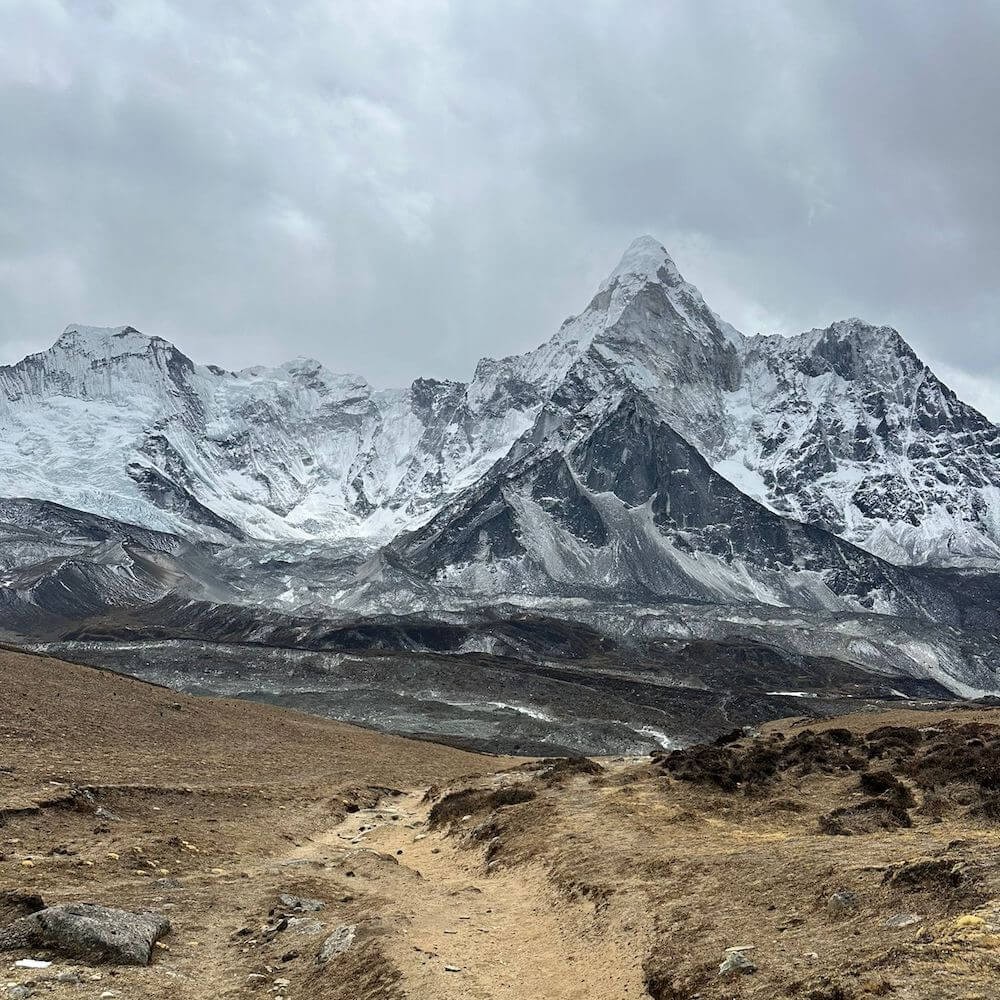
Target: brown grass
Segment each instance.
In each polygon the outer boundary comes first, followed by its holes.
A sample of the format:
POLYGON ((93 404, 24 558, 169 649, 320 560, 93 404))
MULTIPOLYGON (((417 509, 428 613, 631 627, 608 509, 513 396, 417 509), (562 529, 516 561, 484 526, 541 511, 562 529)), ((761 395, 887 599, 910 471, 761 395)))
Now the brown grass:
MULTIPOLYGON (((694 1000, 863 1000, 878 996, 934 1000, 993 996, 1000 973, 1000 842, 994 766, 1000 712, 900 713, 765 727, 765 735, 643 760, 515 762, 402 740, 248 703, 189 698, 109 674, 38 658, 4 654, 0 668, 0 918, 45 901, 86 900, 168 912, 174 928, 152 966, 67 986, 40 987, 39 995, 96 1000, 110 987, 123 1000, 192 1000, 286 995, 295 1000, 465 1000, 694 1000), (272 909, 280 892, 323 899, 320 931, 277 927, 272 909), (756 973, 723 980, 717 970, 731 946, 749 946, 756 973), (316 961, 326 935, 340 927, 356 928, 356 943, 326 964, 316 961), (856 896, 855 908, 834 914, 829 899, 846 891, 856 896), (851 836, 831 836, 821 828, 832 821, 851 827, 851 836), (902 914, 916 915, 906 927, 889 925, 902 914)), ((10 981, 27 982, 37 973, 7 969, 10 981)))

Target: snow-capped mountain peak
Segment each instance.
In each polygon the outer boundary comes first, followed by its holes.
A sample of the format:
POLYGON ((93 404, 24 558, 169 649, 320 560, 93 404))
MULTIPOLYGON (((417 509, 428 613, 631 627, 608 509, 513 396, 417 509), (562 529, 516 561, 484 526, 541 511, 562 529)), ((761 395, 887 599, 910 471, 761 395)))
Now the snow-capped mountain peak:
POLYGON ((667 250, 660 242, 650 235, 643 235, 632 241, 626 249, 617 265, 599 287, 600 292, 620 279, 636 279, 640 281, 661 281, 672 284, 682 281, 676 265, 667 250))
POLYGON ((639 237, 630 244, 616 267, 600 286, 597 294, 611 292, 606 327, 616 323, 636 296, 651 286, 665 299, 671 309, 683 320, 689 331, 700 338, 712 341, 722 339, 739 346, 745 337, 708 308, 699 290, 683 278, 666 248, 654 238, 648 235, 639 237))
POLYGON ((580 429, 622 392, 642 395, 663 422, 698 450, 719 474, 774 511, 821 525, 894 561, 1000 566, 1000 431, 933 377, 895 330, 849 319, 793 337, 744 336, 714 314, 659 241, 646 235, 634 240, 586 307, 533 352, 479 363, 470 384, 419 379, 406 389, 375 391, 362 377, 335 373, 309 358, 235 372, 194 363, 169 342, 128 327, 69 326, 50 349, 0 369, 0 468, 4 469, 0 495, 33 497, 159 529, 212 537, 224 534, 291 539, 359 538, 378 543, 425 522, 460 492, 478 481, 517 444, 518 454, 547 441, 559 428, 580 429))
POLYGON ((126 357, 154 353, 171 354, 183 358, 183 354, 170 342, 160 337, 143 334, 132 326, 100 327, 70 324, 63 332, 47 353, 92 359, 104 363, 126 357))
POLYGON ((770 336, 749 338, 743 353, 741 383, 730 399, 730 409, 741 415, 716 467, 723 472, 734 467, 752 471, 760 497, 775 509, 824 526, 892 561, 955 565, 997 565, 1000 555, 1000 430, 940 382, 893 327, 872 325, 855 318, 793 337, 770 336))
POLYGON ((141 333, 130 325, 107 327, 91 326, 80 324, 68 324, 53 346, 58 348, 88 351, 106 350, 116 340, 129 340, 146 343, 158 338, 153 338, 141 333))

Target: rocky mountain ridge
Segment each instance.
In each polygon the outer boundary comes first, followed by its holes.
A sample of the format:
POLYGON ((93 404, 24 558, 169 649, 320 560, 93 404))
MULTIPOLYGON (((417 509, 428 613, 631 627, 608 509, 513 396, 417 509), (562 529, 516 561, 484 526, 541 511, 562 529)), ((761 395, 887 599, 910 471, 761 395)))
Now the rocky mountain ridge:
POLYGON ((421 378, 404 390, 376 391, 358 376, 337 375, 309 359, 235 372, 196 364, 166 341, 123 328, 69 327, 49 350, 0 369, 0 417, 8 430, 0 442, 4 495, 45 500, 151 528, 209 541, 345 539, 378 545, 426 523, 460 493, 480 481, 509 451, 537 447, 555 433, 564 437, 625 390, 637 393, 724 478, 777 513, 819 525, 895 563, 984 568, 1000 567, 1000 430, 960 400, 927 369, 895 331, 850 320, 794 337, 745 337, 714 314, 655 239, 637 239, 583 312, 567 321, 554 337, 526 355, 481 361, 469 384, 421 378))
POLYGON ((851 320, 792 338, 744 336, 713 313, 655 239, 635 241, 584 310, 533 352, 480 362, 470 383, 421 379, 402 390, 376 390, 358 376, 334 374, 310 359, 234 372, 196 364, 166 341, 125 328, 70 327, 50 349, 0 370, 0 636, 186 689, 260 699, 394 731, 528 751, 626 752, 706 734, 703 723, 729 727, 787 714, 850 711, 900 700, 982 697, 1000 691, 996 654, 1000 629, 1000 431, 941 384, 894 330, 851 320))

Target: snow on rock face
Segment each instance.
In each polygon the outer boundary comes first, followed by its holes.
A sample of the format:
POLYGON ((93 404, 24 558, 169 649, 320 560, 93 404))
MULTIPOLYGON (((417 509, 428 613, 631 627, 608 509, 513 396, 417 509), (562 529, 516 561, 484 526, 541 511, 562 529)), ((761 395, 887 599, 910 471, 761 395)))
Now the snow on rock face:
POLYGON ((177 530, 211 539, 236 538, 389 537, 433 511, 450 488, 464 486, 492 464, 530 424, 539 397, 498 380, 492 395, 479 386, 480 406, 470 405, 464 384, 419 380, 406 390, 376 393, 362 378, 331 373, 316 361, 301 359, 273 368, 256 367, 235 373, 195 364, 166 341, 127 328, 70 327, 49 350, 0 369, 0 415, 6 431, 0 440, 3 494, 48 500, 162 530, 177 530))
POLYGON ((619 302, 630 299, 649 285, 660 286, 675 313, 697 337, 711 342, 723 337, 738 346, 745 339, 735 328, 723 321, 708 308, 697 288, 684 280, 666 249, 651 236, 642 236, 633 241, 626 250, 618 265, 601 285, 598 291, 615 290, 619 302))
POLYGON ((851 320, 795 337, 745 337, 713 313, 656 239, 636 239, 581 314, 568 319, 551 339, 524 355, 480 361, 469 384, 420 378, 405 390, 375 391, 358 376, 334 374, 310 359, 234 372, 195 364, 168 342, 132 329, 70 326, 49 350, 0 369, 0 494, 48 500, 145 526, 215 540, 250 537, 287 541, 354 538, 380 543, 425 523, 454 498, 479 481, 514 448, 568 447, 612 399, 631 391, 645 397, 671 429, 697 448, 718 473, 773 511, 821 525, 893 562, 1000 567, 1000 431, 938 381, 894 331, 851 320))
POLYGON ((746 341, 740 387, 729 397, 734 432, 728 447, 716 452, 718 470, 732 475, 742 468, 763 502, 783 513, 824 526, 894 562, 963 566, 996 566, 1000 560, 1000 534, 997 530, 997 497, 1000 486, 1000 430, 941 383, 894 330, 853 319, 791 338, 757 337, 746 341))

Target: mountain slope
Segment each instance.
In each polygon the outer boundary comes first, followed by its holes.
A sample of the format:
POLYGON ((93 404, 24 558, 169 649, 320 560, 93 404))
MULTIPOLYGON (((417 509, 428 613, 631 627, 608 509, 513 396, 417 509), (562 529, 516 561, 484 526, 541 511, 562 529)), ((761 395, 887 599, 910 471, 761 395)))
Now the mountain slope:
MULTIPOLYGON (((519 594, 649 602, 677 599, 722 603, 758 603, 824 610, 860 609, 959 624, 964 614, 947 586, 877 558, 817 526, 775 514, 740 491, 712 469, 699 452, 669 426, 646 397, 633 391, 624 393, 587 431, 563 448, 539 447, 487 476, 418 531, 401 537, 391 548, 394 561, 437 586, 496 597, 519 594)), ((998 589, 994 582, 980 602, 988 615, 995 606, 998 589)))
POLYGON ((30 632, 56 631, 66 623, 111 608, 135 606, 157 601, 168 592, 221 601, 232 597, 232 591, 217 578, 212 550, 195 547, 178 536, 66 508, 54 503, 23 498, 0 499, 0 629, 30 632))
POLYGON ((70 326, 51 349, 0 371, 0 417, 8 430, 0 442, 4 493, 50 500, 119 519, 216 541, 231 540, 392 535, 401 524, 410 523, 456 479, 472 477, 489 465, 530 422, 512 401, 497 409, 486 398, 474 414, 469 409, 464 386, 420 379, 405 391, 377 393, 360 378, 332 374, 314 361, 302 360, 273 369, 255 368, 236 373, 196 365, 166 342, 126 327, 106 330, 70 326))
POLYGON ((892 328, 874 327, 854 319, 792 338, 758 337, 745 341, 741 386, 730 398, 735 436, 718 468, 746 487, 740 467, 759 479, 754 492, 777 510, 820 524, 894 562, 995 567, 1000 553, 1000 430, 941 383, 892 328))
POLYGON ((792 338, 743 336, 713 313, 656 240, 644 236, 633 243, 586 308, 537 349, 521 356, 482 360, 469 384, 422 379, 403 390, 375 391, 359 377, 333 374, 312 360, 234 372, 196 364, 167 342, 133 330, 70 327, 49 350, 0 369, 1 493, 52 501, 119 520, 213 542, 355 540, 362 546, 378 545, 423 524, 503 460, 512 446, 519 455, 560 431, 568 441, 624 391, 644 397, 663 421, 739 489, 777 512, 815 523, 893 562, 990 569, 1000 567, 1000 431, 936 379, 895 332, 853 320, 792 338))

